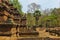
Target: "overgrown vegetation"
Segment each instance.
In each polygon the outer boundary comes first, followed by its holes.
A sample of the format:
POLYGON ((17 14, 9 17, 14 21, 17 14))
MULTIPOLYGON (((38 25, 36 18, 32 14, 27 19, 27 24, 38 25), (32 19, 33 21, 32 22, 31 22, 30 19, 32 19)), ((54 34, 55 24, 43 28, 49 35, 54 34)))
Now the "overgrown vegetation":
POLYGON ((16 9, 17 7, 18 12, 22 15, 23 14, 22 10, 22 6, 19 2, 18 0, 10 0, 10 4, 11 2, 16 9))
MULTIPOLYGON (((28 6, 28 12, 26 13, 27 17, 27 25, 30 26, 38 25, 40 27, 60 27, 60 8, 55 8, 51 10, 50 9, 48 10, 44 10, 42 13, 40 10, 40 6, 34 3, 33 3, 29 5, 28 6), (32 5, 32 9, 31 7, 32 5)), ((21 5, 18 1, 19 0, 13 0, 9 2, 13 3, 14 7, 18 9, 19 13, 23 14, 22 10, 22 6, 21 5)))

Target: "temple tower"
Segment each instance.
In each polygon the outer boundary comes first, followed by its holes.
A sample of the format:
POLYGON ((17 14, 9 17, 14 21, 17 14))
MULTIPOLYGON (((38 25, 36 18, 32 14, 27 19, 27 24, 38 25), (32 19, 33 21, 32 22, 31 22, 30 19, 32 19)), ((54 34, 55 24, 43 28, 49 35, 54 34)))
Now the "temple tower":
MULTIPOLYGON (((16 38, 17 28, 16 30, 18 23, 19 14, 16 8, 13 7, 13 4, 9 4, 8 1, 9 0, 0 0, 0 2, 5 3, 3 4, 4 5, 0 4, 1 11, 0 9, 0 36, 6 37, 10 37, 11 40, 16 40, 16 38)), ((20 22, 19 21, 19 23, 20 23, 20 22)))

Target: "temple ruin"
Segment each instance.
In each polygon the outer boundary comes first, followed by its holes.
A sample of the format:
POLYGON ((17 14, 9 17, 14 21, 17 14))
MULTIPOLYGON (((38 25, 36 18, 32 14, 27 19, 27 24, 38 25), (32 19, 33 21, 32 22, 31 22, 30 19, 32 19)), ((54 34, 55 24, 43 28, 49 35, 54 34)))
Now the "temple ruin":
POLYGON ((14 8, 12 3, 11 5, 8 0, 0 0, 0 36, 5 37, 10 37, 10 40, 13 40, 15 36, 15 40, 19 39, 21 37, 25 37, 23 36, 27 37, 28 35, 28 37, 34 35, 32 36, 36 35, 37 37, 38 33, 38 32, 33 31, 35 30, 27 29, 26 20, 27 20, 25 15, 23 16, 21 16, 17 10, 17 8, 14 8))
MULTIPOLYGON (((0 0, 0 40, 60 40, 60 38, 59 39, 55 38, 53 39, 48 37, 44 38, 40 38, 39 36, 39 32, 36 31, 35 28, 28 28, 27 23, 26 25, 27 18, 26 17, 26 13, 25 15, 21 15, 18 11, 17 8, 14 8, 12 3, 11 5, 9 2, 9 0, 0 0)), ((60 37, 60 30, 58 31, 59 33, 55 32, 55 30, 53 30, 53 32, 52 31, 48 29, 47 31, 46 29, 46 32, 54 33, 58 34, 60 37)), ((35 27, 35 26, 34 25, 34 27, 35 27)), ((42 34, 42 33, 41 32, 41 34, 42 34)))

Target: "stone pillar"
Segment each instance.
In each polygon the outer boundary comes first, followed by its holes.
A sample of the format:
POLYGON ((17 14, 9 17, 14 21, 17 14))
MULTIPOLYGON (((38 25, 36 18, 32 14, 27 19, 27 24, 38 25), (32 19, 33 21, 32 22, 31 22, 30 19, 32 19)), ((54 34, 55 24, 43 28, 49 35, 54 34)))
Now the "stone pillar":
POLYGON ((12 36, 10 37, 16 37, 16 25, 14 25, 11 29, 12 36))
POLYGON ((19 25, 17 25, 17 37, 19 37, 19 25))
POLYGON ((16 33, 16 25, 13 25, 11 29, 11 33, 12 33, 10 40, 17 40, 16 33))

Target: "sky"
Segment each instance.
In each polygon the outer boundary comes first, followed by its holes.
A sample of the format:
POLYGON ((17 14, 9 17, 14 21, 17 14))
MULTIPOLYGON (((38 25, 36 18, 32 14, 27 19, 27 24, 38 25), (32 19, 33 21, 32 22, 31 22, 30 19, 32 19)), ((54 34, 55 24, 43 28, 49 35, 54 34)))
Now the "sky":
POLYGON ((59 3, 60 5, 60 0, 19 0, 19 1, 22 6, 22 8, 23 12, 27 12, 28 8, 28 5, 32 3, 35 3, 40 5, 42 10, 49 8, 49 9, 52 8, 59 8, 60 7, 59 3))

